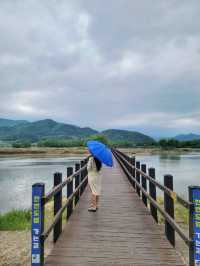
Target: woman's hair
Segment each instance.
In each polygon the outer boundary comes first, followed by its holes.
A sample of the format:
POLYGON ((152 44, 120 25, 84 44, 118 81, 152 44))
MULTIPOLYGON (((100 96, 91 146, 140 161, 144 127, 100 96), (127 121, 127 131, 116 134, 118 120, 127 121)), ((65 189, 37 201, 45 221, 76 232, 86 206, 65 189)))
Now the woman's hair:
POLYGON ((100 171, 102 167, 102 163, 101 162, 98 158, 94 157, 94 160, 96 165, 97 171, 100 171))

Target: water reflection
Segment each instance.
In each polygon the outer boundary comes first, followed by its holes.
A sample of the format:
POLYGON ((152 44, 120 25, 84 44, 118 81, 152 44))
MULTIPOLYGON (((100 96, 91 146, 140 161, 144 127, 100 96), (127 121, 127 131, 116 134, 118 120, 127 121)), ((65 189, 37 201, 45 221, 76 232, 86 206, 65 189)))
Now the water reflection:
POLYGON ((167 153, 163 153, 159 155, 159 157, 160 161, 165 160, 172 160, 173 162, 173 160, 177 161, 181 160, 181 155, 179 154, 173 154, 167 153))

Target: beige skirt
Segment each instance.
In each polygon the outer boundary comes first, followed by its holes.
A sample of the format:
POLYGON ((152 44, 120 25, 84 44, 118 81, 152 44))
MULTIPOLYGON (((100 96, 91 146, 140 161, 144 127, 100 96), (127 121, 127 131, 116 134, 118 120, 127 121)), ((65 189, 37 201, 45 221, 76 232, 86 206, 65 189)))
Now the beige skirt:
POLYGON ((91 189, 92 193, 93 194, 97 196, 99 196, 101 193, 101 175, 99 172, 98 174, 95 172, 91 172, 89 173, 88 174, 88 182, 91 189))

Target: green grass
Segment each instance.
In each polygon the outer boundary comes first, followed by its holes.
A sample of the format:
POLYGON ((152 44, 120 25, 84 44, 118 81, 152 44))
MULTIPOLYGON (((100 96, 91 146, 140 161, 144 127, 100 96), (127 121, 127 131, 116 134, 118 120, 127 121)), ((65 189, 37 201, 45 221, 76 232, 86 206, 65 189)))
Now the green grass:
POLYGON ((13 231, 22 230, 26 230, 30 229, 31 225, 31 211, 29 210, 13 210, 5 214, 0 214, 0 231, 13 231))
MULTIPOLYGON (((15 231, 30 230, 31 228, 31 210, 15 210, 15 209, 11 211, 4 214, 0 214, 0 231, 15 231)), ((45 229, 46 229, 50 226, 53 221, 54 217, 53 212, 53 200, 50 201, 50 202, 45 205, 45 229)), ((66 222, 66 211, 65 209, 62 216, 63 224, 66 222)), ((66 199, 67 198, 63 197, 63 204, 65 203, 66 199)))
MULTIPOLYGON (((182 226, 186 227, 184 226, 188 225, 188 210, 175 200, 174 207, 175 205, 175 219, 177 223, 181 226, 182 226)), ((158 197, 157 202, 158 200, 159 205, 163 208, 164 202, 163 197, 158 197)), ((164 219, 162 215, 159 214, 159 223, 164 223, 164 219)))

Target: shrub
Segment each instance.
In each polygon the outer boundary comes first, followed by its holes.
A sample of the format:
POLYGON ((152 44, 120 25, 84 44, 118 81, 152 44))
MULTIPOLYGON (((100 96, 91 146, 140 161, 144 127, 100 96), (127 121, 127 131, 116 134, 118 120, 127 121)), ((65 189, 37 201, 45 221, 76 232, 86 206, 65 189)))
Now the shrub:
POLYGON ((27 148, 31 147, 31 142, 27 141, 20 141, 22 142, 16 141, 18 142, 14 142, 12 145, 13 148, 27 148))
POLYGON ((42 147, 54 147, 58 148, 67 147, 77 147, 84 146, 84 141, 82 140, 73 140, 51 139, 45 139, 47 140, 42 140, 39 142, 38 142, 37 146, 42 147))
POLYGON ((95 135, 93 135, 89 137, 86 141, 87 142, 89 140, 94 140, 99 141, 107 145, 109 144, 109 142, 107 138, 103 135, 99 134, 95 135))

